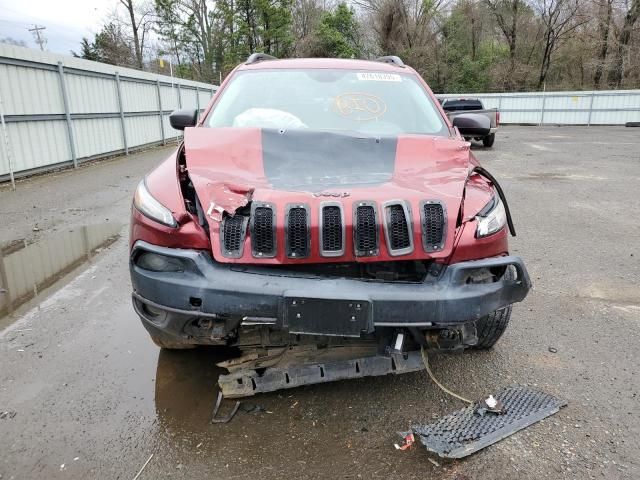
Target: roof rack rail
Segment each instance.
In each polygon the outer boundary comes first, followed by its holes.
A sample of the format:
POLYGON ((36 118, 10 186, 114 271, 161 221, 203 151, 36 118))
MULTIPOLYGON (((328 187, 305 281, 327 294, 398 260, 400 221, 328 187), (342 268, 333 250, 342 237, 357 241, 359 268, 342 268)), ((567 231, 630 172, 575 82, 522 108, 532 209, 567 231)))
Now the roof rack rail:
POLYGON ((270 60, 277 60, 277 57, 272 56, 264 53, 252 53, 248 58, 245 63, 247 65, 253 64, 261 61, 270 60))
POLYGON ((405 65, 401 58, 397 56, 393 55, 388 55, 390 56, 383 56, 379 57, 374 61, 395 65, 399 67, 405 67, 405 65))

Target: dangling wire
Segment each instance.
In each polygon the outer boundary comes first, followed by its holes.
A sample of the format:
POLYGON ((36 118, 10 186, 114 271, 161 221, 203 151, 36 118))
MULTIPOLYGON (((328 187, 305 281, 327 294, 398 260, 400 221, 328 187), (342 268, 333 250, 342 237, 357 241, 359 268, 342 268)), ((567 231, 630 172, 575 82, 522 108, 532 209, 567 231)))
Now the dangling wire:
POLYGON ((421 349, 422 359, 428 374, 434 383, 443 391, 451 396, 464 402, 471 405, 475 403, 453 392, 440 383, 436 378, 431 370, 428 359, 428 355, 424 346, 421 349))

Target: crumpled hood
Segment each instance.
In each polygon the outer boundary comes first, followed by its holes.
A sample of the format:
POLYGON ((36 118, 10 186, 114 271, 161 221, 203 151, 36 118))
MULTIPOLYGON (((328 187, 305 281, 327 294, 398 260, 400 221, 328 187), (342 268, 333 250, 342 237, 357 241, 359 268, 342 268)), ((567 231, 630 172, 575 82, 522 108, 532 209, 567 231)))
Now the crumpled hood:
POLYGON ((403 135, 396 137, 366 137, 358 134, 295 130, 282 131, 252 128, 198 128, 185 128, 184 140, 187 169, 209 223, 213 254, 217 261, 248 263, 301 263, 401 260, 449 257, 453 247, 457 217, 469 171, 469 144, 450 138, 419 135, 403 135), (257 256, 251 242, 251 223, 242 241, 245 246, 240 255, 226 255, 220 237, 224 217, 235 216, 236 210, 250 204, 266 205, 273 210, 275 252, 271 255, 257 256), (358 255, 353 224, 358 222, 354 210, 365 204, 375 206, 379 237, 376 255, 358 255), (342 255, 322 255, 322 207, 328 203, 338 205, 343 213, 344 245, 342 255), (392 243, 388 234, 394 229, 384 210, 396 200, 405 206, 413 245, 411 251, 404 249, 402 254, 390 252, 388 243, 392 243), (287 237, 288 213, 292 206, 304 206, 307 213, 308 253, 293 259, 286 249, 292 237, 287 237), (428 227, 422 214, 425 203, 441 203, 444 216, 442 247, 432 252, 425 244, 425 231, 428 227))

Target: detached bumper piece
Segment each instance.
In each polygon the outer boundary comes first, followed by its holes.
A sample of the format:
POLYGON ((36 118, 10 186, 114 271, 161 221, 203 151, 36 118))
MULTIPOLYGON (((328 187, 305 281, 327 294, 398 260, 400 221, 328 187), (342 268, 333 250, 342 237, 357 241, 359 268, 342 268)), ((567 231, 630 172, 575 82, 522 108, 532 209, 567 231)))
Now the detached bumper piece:
POLYGON ((504 405, 504 413, 498 414, 487 412, 483 412, 475 406, 468 407, 446 416, 432 424, 415 426, 411 428, 414 434, 427 449, 444 458, 463 458, 505 438, 522 429, 558 412, 561 407, 566 406, 566 401, 540 391, 518 386, 505 389, 494 397, 504 405))
POLYGON ((235 398, 251 396, 256 394, 308 385, 348 379, 404 373, 418 371, 424 368, 419 350, 405 354, 386 356, 373 356, 356 359, 314 364, 307 364, 268 368, 259 374, 256 370, 242 370, 219 377, 218 383, 224 398, 235 398))

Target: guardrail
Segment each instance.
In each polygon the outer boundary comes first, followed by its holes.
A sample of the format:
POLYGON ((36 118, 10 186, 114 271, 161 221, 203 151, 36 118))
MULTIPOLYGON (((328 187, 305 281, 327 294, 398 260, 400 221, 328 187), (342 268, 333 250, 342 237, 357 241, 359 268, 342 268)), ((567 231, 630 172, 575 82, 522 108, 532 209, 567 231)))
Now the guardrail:
POLYGON ((623 125, 629 122, 640 122, 640 90, 617 90, 610 91, 537 92, 527 93, 486 93, 464 94, 448 94, 436 95, 440 98, 479 98, 486 108, 499 108, 502 124, 554 125, 623 125))
POLYGON ((67 166, 77 167, 83 161, 130 152, 147 146, 164 144, 176 138, 178 133, 169 126, 168 117, 171 111, 180 108, 204 109, 217 88, 213 85, 144 72, 0 43, 0 182, 10 179, 13 183, 15 177, 67 166))

